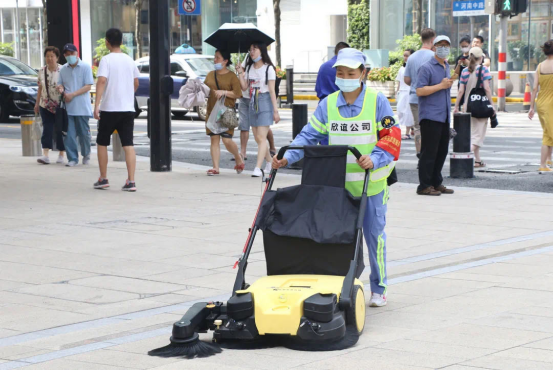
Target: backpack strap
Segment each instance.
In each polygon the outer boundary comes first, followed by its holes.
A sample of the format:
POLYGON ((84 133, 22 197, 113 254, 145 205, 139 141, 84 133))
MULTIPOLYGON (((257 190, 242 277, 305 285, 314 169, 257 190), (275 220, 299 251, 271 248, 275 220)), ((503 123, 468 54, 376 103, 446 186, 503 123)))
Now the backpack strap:
POLYGON ((50 100, 49 88, 48 84, 48 80, 47 71, 48 67, 46 65, 44 68, 45 82, 45 86, 47 94, 48 101, 49 100, 50 100))
POLYGON ((266 71, 266 78, 265 85, 269 86, 268 85, 268 73, 269 67, 273 67, 273 68, 275 71, 275 76, 276 74, 276 70, 274 66, 268 65, 266 71))

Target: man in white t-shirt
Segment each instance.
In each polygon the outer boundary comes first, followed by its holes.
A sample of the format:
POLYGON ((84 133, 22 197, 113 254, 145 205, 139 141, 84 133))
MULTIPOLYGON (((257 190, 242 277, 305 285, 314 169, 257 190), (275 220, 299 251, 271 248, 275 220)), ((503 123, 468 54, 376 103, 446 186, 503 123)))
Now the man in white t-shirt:
POLYGON ((128 173, 128 178, 121 190, 132 192, 136 191, 135 179, 136 157, 133 144, 134 114, 135 116, 134 94, 138 87, 138 80, 139 72, 132 58, 121 51, 122 34, 119 29, 112 28, 107 31, 105 41, 110 54, 101 59, 97 74, 98 78, 96 90, 94 117, 98 120, 97 149, 100 172, 100 178, 94 185, 94 189, 105 189, 109 187, 107 176, 108 153, 107 148, 110 144, 111 135, 117 129, 125 154, 128 173))

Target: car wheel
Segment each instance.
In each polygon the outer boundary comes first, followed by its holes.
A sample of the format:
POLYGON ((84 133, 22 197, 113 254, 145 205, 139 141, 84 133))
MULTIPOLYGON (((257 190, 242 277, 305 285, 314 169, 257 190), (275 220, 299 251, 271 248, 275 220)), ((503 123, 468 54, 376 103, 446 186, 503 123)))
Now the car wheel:
POLYGON ((200 107, 196 107, 196 110, 198 114, 199 118, 201 121, 205 121, 207 117, 207 101, 206 104, 200 107))
POLYGON ((177 118, 181 118, 185 116, 188 112, 189 111, 172 111, 172 115, 177 118))
POLYGON ((9 113, 6 107, 5 108, 5 104, 0 103, 0 123, 4 123, 9 122, 9 113))

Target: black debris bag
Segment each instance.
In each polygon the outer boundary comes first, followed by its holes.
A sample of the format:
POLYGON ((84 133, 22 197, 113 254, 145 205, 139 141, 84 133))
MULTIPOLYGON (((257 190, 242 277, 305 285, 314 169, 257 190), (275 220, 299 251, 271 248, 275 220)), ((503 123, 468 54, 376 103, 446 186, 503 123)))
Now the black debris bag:
POLYGON ((490 118, 496 114, 493 108, 492 102, 490 102, 488 98, 485 90, 483 87, 483 81, 482 72, 483 68, 482 65, 479 69, 476 87, 472 89, 468 98, 467 113, 471 113, 471 116, 475 118, 490 118))
MULTIPOLYGON (((301 185, 266 192, 255 224, 262 230, 268 275, 301 274, 312 274, 346 276, 355 253, 358 219, 360 215, 361 198, 354 197, 345 188, 345 180, 347 157, 347 147, 335 146, 317 146, 316 152, 310 146, 305 147, 304 168, 301 185)), ((361 244, 357 277, 361 275, 364 268, 362 254, 362 240, 361 244)))
POLYGON ((61 132, 64 136, 67 135, 68 127, 68 116, 64 99, 64 95, 62 94, 59 105, 56 109, 55 118, 55 129, 56 133, 57 133, 61 132))

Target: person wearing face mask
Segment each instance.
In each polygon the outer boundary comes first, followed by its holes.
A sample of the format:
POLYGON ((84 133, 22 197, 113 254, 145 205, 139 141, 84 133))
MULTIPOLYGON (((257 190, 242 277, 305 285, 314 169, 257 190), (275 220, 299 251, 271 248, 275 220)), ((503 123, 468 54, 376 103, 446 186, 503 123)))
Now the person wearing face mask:
MULTIPOLYGON (((315 145, 328 137, 329 145, 347 145, 356 147, 363 155, 358 162, 354 156, 348 156, 348 162, 345 186, 353 196, 361 197, 366 168, 371 172, 367 195, 367 207, 363 227, 363 232, 368 248, 371 271, 370 284, 372 293, 369 306, 378 308, 387 304, 386 237, 385 230, 387 206, 389 192, 387 181, 399 157, 401 146, 401 130, 393 115, 392 109, 386 97, 362 83, 366 73, 365 65, 367 57, 361 52, 352 48, 341 49, 334 65, 336 72, 336 84, 340 90, 323 99, 320 103, 310 121, 296 137, 290 146, 315 145)), ((291 150, 286 152, 282 161, 273 156, 273 168, 278 169, 298 161, 304 156, 303 151, 291 150)))
POLYGON ((455 64, 455 69, 454 73, 456 76, 460 76, 464 68, 468 67, 469 63, 469 53, 471 46, 470 38, 467 35, 460 40, 459 44, 462 54, 457 57, 455 64))
POLYGON ((59 75, 58 88, 59 92, 63 94, 63 98, 65 102, 68 116, 68 130, 64 140, 64 144, 69 162, 65 165, 69 167, 77 166, 79 159, 78 155, 77 136, 79 139, 79 143, 81 147, 82 161, 83 165, 88 165, 90 160, 91 144, 91 136, 89 124, 89 119, 93 116, 92 111, 90 94, 90 90, 94 82, 91 66, 79 59, 77 47, 72 44, 66 44, 62 50, 67 62, 61 69, 59 75))
POLYGON ((451 100, 450 91, 453 81, 450 75, 450 68, 447 60, 450 53, 450 40, 447 36, 441 35, 434 40, 434 45, 436 49, 435 57, 419 68, 416 92, 419 99, 419 113, 421 132, 421 155, 419 163, 419 185, 416 193, 420 195, 437 196, 444 194, 452 194, 454 191, 445 187, 442 183, 443 179, 441 172, 448 153, 449 147, 451 115, 451 100))
MULTIPOLYGON (((230 53, 225 51, 217 50, 214 57, 215 67, 215 71, 210 72, 206 77, 204 83, 211 89, 207 105, 207 109, 206 122, 209 117, 217 101, 225 96, 225 106, 234 108, 237 98, 243 97, 238 77, 227 68, 232 64, 230 53)), ((234 129, 230 129, 220 134, 213 134, 206 126, 206 133, 211 137, 211 155, 213 164, 213 168, 207 171, 208 176, 219 175, 220 147, 220 142, 221 138, 228 151, 233 155, 236 162, 234 169, 239 175, 244 170, 245 164, 240 155, 236 144, 233 140, 234 129)))
MULTIPOLYGON (((251 177, 260 177, 264 174, 261 169, 264 160, 266 160, 265 172, 267 176, 271 169, 271 157, 267 142, 270 127, 274 122, 278 123, 280 119, 275 88, 276 74, 276 70, 268 54, 267 45, 261 42, 256 42, 251 45, 245 64, 245 68, 241 65, 236 67, 239 74, 241 87, 249 100, 249 105, 247 110, 240 109, 240 114, 247 117, 247 125, 251 126, 258 148, 257 162, 251 177)), ((246 127, 239 127, 242 132, 246 127)))
POLYGON ((412 49, 406 49, 403 54, 404 64, 399 70, 396 79, 398 81, 398 85, 396 93, 397 97, 397 111, 400 124, 405 127, 405 134, 401 139, 411 139, 415 136, 414 121, 409 102, 409 97, 410 87, 404 82, 405 67, 410 56, 416 52, 412 49))

